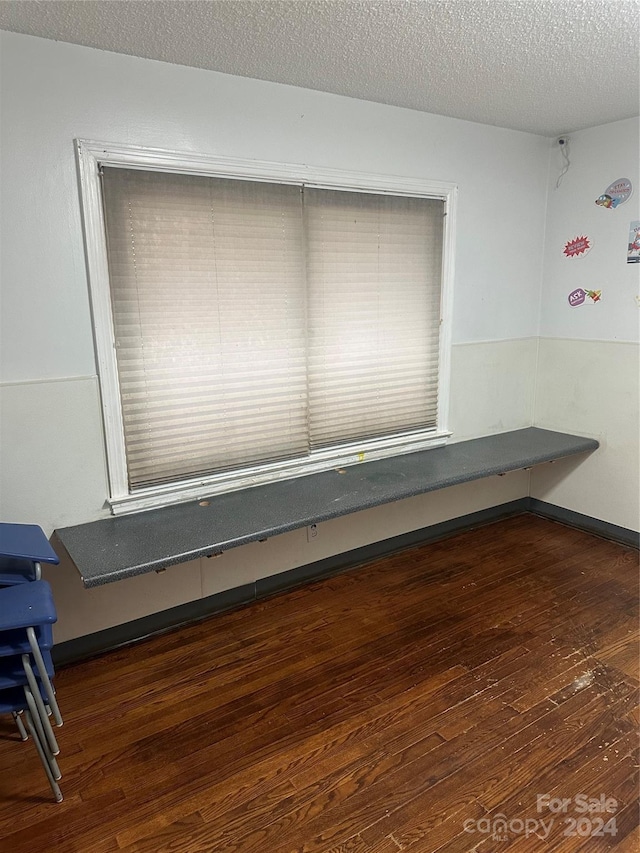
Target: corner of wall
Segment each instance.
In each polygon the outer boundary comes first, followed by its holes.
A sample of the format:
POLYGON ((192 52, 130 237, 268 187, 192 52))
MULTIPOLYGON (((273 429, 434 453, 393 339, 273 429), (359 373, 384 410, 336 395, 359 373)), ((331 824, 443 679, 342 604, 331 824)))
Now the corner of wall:
POLYGON ((601 441, 600 449, 577 466, 558 464, 532 471, 530 496, 631 530, 638 530, 640 516, 638 438, 640 426, 638 384, 638 265, 627 264, 626 252, 630 221, 640 219, 640 176, 638 168, 638 118, 572 132, 571 166, 557 192, 553 190, 554 175, 552 170, 554 147, 550 148, 545 239, 533 416, 535 426, 593 437, 601 441), (611 183, 625 176, 634 184, 634 194, 615 208, 600 207, 594 202, 611 183), (563 244, 583 233, 591 239, 592 249, 582 257, 564 257, 563 244), (568 294, 578 287, 601 292, 600 301, 574 306, 568 304, 568 294))

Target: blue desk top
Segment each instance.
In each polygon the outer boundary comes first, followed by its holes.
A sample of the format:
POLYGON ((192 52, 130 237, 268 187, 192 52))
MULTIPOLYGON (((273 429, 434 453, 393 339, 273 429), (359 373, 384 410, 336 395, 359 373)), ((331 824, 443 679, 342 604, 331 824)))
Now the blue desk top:
POLYGON ((59 563, 59 559, 46 537, 42 528, 34 524, 0 523, 0 557, 18 558, 34 562, 42 562, 55 564, 59 563))
POLYGON ((211 497, 204 508, 196 501, 60 529, 56 533, 80 572, 85 587, 93 587, 227 550, 233 547, 386 503, 474 480, 528 467, 564 457, 596 450, 599 445, 596 440, 535 428, 519 430, 370 462, 211 497))

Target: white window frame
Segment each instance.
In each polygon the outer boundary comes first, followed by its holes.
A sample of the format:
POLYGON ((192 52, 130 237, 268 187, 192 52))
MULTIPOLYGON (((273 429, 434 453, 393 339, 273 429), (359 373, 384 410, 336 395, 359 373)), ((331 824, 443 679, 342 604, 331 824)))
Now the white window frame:
POLYGON ((456 185, 397 176, 352 172, 307 166, 238 159, 75 139, 95 346, 101 395, 110 495, 108 502, 114 515, 150 509, 334 468, 443 445, 452 433, 448 429, 454 265, 456 185), (256 466, 129 491, 122 412, 117 368, 100 174, 101 164, 147 170, 299 185, 321 188, 438 199, 443 201, 445 214, 443 245, 438 384, 438 410, 436 427, 313 451, 306 459, 275 462, 256 466))

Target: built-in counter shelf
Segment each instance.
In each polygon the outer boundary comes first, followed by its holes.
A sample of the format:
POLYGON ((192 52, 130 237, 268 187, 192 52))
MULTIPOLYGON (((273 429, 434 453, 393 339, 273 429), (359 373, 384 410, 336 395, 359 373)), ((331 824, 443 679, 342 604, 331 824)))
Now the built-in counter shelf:
POLYGON ((196 501, 59 529, 56 533, 81 575, 85 587, 94 587, 228 550, 237 546, 369 508, 462 483, 533 466, 565 457, 595 451, 599 445, 596 440, 532 427, 356 465, 207 498, 205 507, 196 501))

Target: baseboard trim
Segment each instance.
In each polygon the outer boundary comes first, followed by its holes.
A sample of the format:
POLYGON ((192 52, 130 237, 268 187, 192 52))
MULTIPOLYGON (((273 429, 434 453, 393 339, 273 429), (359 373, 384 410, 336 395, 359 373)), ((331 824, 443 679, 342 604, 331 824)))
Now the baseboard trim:
POLYGON ((242 606, 255 600, 254 584, 246 584, 214 595, 165 610, 119 625, 57 644, 52 648, 52 658, 56 666, 66 665, 97 656, 201 620, 216 613, 242 606))
POLYGON ((383 540, 281 573, 263 578, 256 582, 257 598, 263 598, 327 576, 341 572, 389 555, 432 541, 450 536, 527 511, 528 497, 513 501, 383 540))
POLYGON ((636 548, 640 547, 640 533, 617 525, 530 497, 528 501, 528 511, 534 514, 551 520, 560 522, 576 528, 622 544, 636 548))
POLYGON ((532 498, 525 497, 516 500, 393 537, 274 575, 228 590, 120 625, 57 644, 51 652, 56 666, 67 665, 114 650, 207 618, 215 614, 246 605, 304 584, 346 571, 394 553, 444 538, 519 514, 529 512, 623 544, 638 547, 639 533, 532 498))

